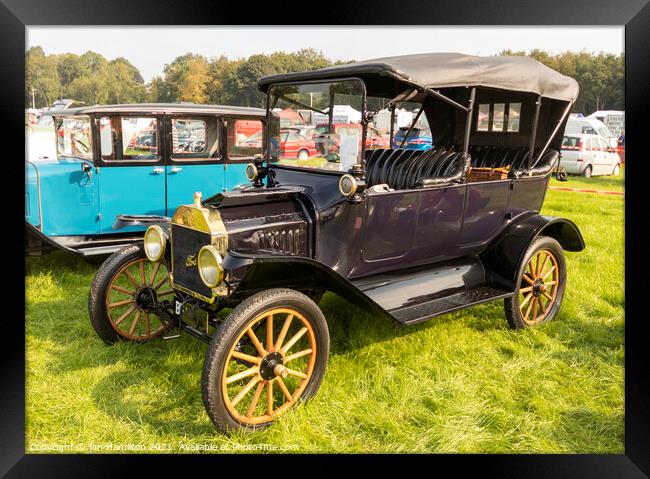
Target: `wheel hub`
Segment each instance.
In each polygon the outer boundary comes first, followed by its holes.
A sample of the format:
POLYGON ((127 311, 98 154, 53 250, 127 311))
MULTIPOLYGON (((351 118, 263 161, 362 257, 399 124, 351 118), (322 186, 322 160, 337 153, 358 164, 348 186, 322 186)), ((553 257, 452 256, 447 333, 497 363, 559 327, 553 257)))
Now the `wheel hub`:
POLYGON ((265 380, 269 381, 273 379, 277 376, 286 377, 286 369, 283 364, 283 360, 282 355, 278 352, 272 352, 265 356, 260 363, 260 376, 265 380))
POLYGON ((137 290, 135 296, 135 300, 137 307, 143 310, 149 312, 153 312, 154 308, 157 303, 157 297, 155 289, 148 287, 142 287, 137 290))

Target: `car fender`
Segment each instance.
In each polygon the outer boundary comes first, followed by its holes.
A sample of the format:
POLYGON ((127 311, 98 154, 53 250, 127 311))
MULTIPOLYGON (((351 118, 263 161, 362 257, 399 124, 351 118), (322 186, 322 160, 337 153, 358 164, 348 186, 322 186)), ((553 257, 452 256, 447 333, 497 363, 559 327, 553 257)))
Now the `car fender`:
POLYGON ((529 245, 539 236, 543 235, 551 237, 558 241, 564 250, 575 252, 582 251, 585 247, 584 239, 577 226, 571 221, 564 218, 541 215, 537 213, 530 213, 514 220, 503 232, 499 234, 479 256, 485 265, 489 283, 494 286, 513 290, 516 285, 516 277, 529 245))
POLYGON ((324 288, 335 293, 360 308, 370 313, 375 313, 394 321, 391 315, 348 280, 329 267, 313 259, 304 257, 279 254, 270 254, 230 251, 224 256, 223 268, 239 279, 232 293, 239 295, 246 296, 263 289, 282 287, 299 290, 304 290, 313 287, 324 288))

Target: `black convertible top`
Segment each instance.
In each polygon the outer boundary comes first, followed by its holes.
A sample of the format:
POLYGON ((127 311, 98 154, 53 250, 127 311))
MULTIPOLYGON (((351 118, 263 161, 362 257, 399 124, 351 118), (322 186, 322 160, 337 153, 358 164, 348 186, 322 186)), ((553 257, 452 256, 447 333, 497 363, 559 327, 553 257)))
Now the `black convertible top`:
POLYGON ((453 53, 426 53, 373 59, 310 71, 266 76, 259 80, 258 86, 263 92, 267 92, 270 86, 275 83, 322 80, 346 77, 359 77, 372 86, 368 88, 369 92, 373 89, 391 94, 400 90, 394 86, 395 82, 430 89, 479 86, 508 90, 535 93, 543 97, 566 101, 574 101, 578 94, 578 84, 574 79, 563 75, 532 58, 520 56, 494 56, 484 57, 453 53), (378 77, 383 77, 384 81, 380 81, 378 77))

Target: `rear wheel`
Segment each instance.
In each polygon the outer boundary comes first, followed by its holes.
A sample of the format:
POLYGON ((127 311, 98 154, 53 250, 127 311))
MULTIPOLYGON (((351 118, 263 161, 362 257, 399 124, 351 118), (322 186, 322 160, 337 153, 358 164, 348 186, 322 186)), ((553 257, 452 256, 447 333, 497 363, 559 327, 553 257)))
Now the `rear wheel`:
POLYGON ((298 152, 297 158, 301 160, 306 160, 309 158, 309 154, 308 150, 303 149, 298 152))
POLYGON ((591 178, 593 169, 591 165, 587 165, 587 166, 583 171, 583 176, 586 178, 591 178))
POLYGON ((618 164, 616 164, 613 170, 612 175, 615 176, 619 176, 620 170, 620 165, 618 164))
POLYGON ((174 292, 169 283, 169 273, 165 264, 161 262, 152 263, 145 256, 142 244, 140 243, 122 248, 107 258, 98 270, 92 282, 88 302, 88 307, 91 323, 100 338, 107 343, 113 343, 119 340, 138 341, 147 341, 161 336, 171 325, 154 313, 154 305, 161 299, 169 299, 174 292))
POLYGON ((204 405, 210 418, 217 428, 225 432, 239 429, 252 430, 269 425, 296 404, 313 396, 319 388, 325 372, 329 351, 329 334, 324 316, 315 303, 302 293, 288 289, 271 289, 252 296, 234 308, 216 332, 207 350, 202 377, 202 389, 204 405))
POLYGON ((566 270, 565 261, 561 245, 553 238, 542 236, 534 240, 528 248, 523 262, 518 273, 518 285, 512 297, 504 299, 504 305, 506 317, 510 326, 517 329, 534 326, 551 320, 557 314, 562 301, 566 285, 566 270))

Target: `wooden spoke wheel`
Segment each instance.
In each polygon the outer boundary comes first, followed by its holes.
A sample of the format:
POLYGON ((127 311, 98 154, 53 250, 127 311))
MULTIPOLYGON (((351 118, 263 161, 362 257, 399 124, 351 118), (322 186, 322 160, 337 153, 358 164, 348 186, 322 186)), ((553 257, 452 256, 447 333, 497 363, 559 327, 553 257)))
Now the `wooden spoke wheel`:
POLYGON ((94 278, 89 301, 89 310, 92 323, 100 337, 111 344, 117 340, 148 341, 159 336, 171 326, 156 314, 156 307, 162 299, 172 299, 174 292, 169 281, 169 273, 165 264, 161 262, 151 263, 144 255, 141 245, 133 245, 116 252, 103 263, 94 278))
POLYGON ((313 301, 301 293, 284 289, 274 289, 257 294, 236 307, 225 320, 221 328, 214 336, 207 353, 203 377, 204 402, 209 415, 217 427, 225 431, 236 429, 252 429, 268 425, 300 401, 316 393, 324 374, 329 347, 329 338, 324 317, 313 301))
POLYGON ((505 312, 510 325, 515 328, 520 328, 534 326, 552 319, 559 309, 565 287, 566 276, 565 261, 561 247, 557 241, 549 237, 538 237, 529 247, 519 274, 518 286, 512 298, 505 299, 505 312))

